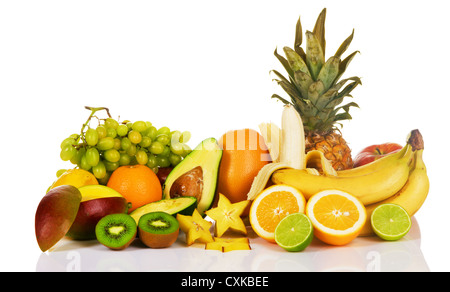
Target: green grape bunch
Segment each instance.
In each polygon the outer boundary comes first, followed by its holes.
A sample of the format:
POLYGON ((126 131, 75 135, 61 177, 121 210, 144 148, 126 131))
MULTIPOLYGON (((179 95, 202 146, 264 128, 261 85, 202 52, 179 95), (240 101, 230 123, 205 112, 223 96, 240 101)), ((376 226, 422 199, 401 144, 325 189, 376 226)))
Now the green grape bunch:
POLYGON ((60 158, 64 161, 69 161, 77 167, 93 173, 100 183, 107 182, 112 172, 122 165, 146 165, 156 173, 163 167, 173 167, 180 163, 192 150, 186 143, 190 140, 192 134, 188 131, 172 131, 167 127, 156 128, 150 121, 137 121, 133 122, 126 120, 120 122, 111 117, 108 108, 100 107, 85 107, 92 112, 82 127, 80 134, 73 134, 62 141, 61 146, 60 158), (104 109, 109 116, 105 119, 99 119, 95 114, 104 109), (95 116, 99 122, 92 128, 91 123, 95 116))

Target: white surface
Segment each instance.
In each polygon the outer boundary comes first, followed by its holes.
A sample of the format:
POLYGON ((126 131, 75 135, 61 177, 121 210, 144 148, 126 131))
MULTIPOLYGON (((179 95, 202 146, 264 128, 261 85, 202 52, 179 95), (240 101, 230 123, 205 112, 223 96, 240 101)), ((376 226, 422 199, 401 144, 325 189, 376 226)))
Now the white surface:
MULTIPOLYGON (((353 149, 354 155, 365 146, 387 142, 403 143, 410 130, 418 128, 424 136, 426 149, 424 155, 431 181, 429 198, 416 216, 421 229, 421 246, 412 255, 421 254, 431 271, 448 271, 450 256, 448 245, 450 241, 448 209, 450 201, 447 170, 449 161, 448 148, 450 141, 447 124, 449 94, 447 88, 450 63, 448 1, 379 1, 371 5, 363 1, 289 1, 285 0, 175 1, 25 1, 1 1, 0 6, 0 87, 2 130, 0 148, 2 208, 0 215, 2 226, 2 238, 0 245, 0 271, 34 271, 42 255, 36 243, 34 232, 34 213, 39 202, 58 169, 71 167, 59 159, 59 145, 64 138, 79 130, 89 113, 83 109, 84 105, 109 107, 114 116, 132 120, 150 120, 156 125, 192 131, 191 147, 207 137, 219 137, 228 130, 248 127, 256 129, 259 123, 270 121, 280 123, 281 103, 269 98, 274 93, 285 94, 272 80, 269 70, 285 71, 273 55, 274 47, 293 46, 296 20, 300 14, 304 30, 312 30, 317 16, 324 7, 328 9, 326 27, 327 57, 331 56, 355 27, 354 40, 346 54, 359 50, 344 77, 361 76, 363 84, 351 93, 361 109, 352 108, 353 121, 344 122, 343 135, 353 149)), ((258 250, 258 246, 247 256, 255 257, 255 267, 260 262, 278 262, 278 269, 300 269, 304 263, 287 261, 292 255, 277 250, 266 259, 257 260, 258 250)), ((125 261, 144 251, 134 251, 112 254, 97 247, 70 250, 66 252, 94 253, 91 258, 113 257, 125 261)), ((217 259, 243 260, 234 255, 218 255, 205 268, 211 268, 221 262, 217 259)), ((293 257, 313 258, 313 249, 293 257)), ((323 258, 336 249, 328 248, 324 252, 314 254, 323 258)), ((384 244, 379 246, 384 249, 402 243, 384 244)), ((337 250, 352 250, 352 245, 337 250)), ((188 260, 184 269, 194 265, 188 260)), ((196 254, 204 251, 187 249, 196 254)))
POLYGON ((188 247, 185 243, 185 235, 181 232, 177 242, 169 248, 163 249, 152 249, 145 247, 137 238, 130 247, 122 251, 112 251, 95 241, 79 241, 63 240, 50 252, 41 254, 36 264, 36 271, 56 271, 60 272, 87 271, 92 272, 107 271, 151 271, 200 272, 204 271, 215 272, 277 272, 343 271, 358 272, 403 271, 430 271, 420 247, 421 243, 420 230, 418 223, 413 216, 413 226, 409 233, 399 241, 393 242, 386 242, 376 237, 358 238, 346 246, 336 247, 329 246, 315 239, 303 252, 293 253, 286 252, 275 244, 269 243, 257 236, 249 229, 251 251, 234 251, 223 253, 219 251, 205 250, 205 244, 196 243, 188 247))

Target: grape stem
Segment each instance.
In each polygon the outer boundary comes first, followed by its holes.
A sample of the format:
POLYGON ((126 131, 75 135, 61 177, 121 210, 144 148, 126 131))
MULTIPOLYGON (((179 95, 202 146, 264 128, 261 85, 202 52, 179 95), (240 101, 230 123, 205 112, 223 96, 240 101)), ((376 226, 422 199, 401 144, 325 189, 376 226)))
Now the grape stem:
POLYGON ((91 110, 91 113, 87 120, 83 125, 81 129, 81 133, 76 142, 78 145, 79 140, 82 139, 85 145, 86 144, 87 146, 87 142, 85 141, 84 134, 85 127, 88 126, 90 121, 97 111, 104 110, 106 111, 108 116, 111 118, 111 116, 108 108, 104 107, 92 107, 86 106, 84 107, 88 110, 91 110))

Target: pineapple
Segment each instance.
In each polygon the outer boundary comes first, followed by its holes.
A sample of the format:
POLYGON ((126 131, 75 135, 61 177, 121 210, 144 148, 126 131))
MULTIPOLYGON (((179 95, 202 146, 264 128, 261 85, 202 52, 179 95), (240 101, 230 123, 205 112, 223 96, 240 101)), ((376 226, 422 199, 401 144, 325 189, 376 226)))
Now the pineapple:
POLYGON ((340 80, 341 77, 349 64, 358 51, 354 52, 341 61, 341 57, 349 46, 353 38, 354 32, 341 44, 334 56, 325 61, 325 24, 326 8, 320 14, 317 20, 313 32, 306 31, 306 52, 301 48, 302 40, 302 29, 300 19, 297 21, 294 49, 287 47, 283 48, 286 58, 278 54, 276 49, 274 53, 288 73, 288 79, 275 70, 271 71, 280 79, 274 79, 290 97, 290 101, 276 94, 272 96, 286 104, 291 104, 301 115, 305 131, 306 145, 306 152, 313 150, 319 150, 323 152, 326 158, 330 160, 336 170, 348 169, 353 167, 351 151, 336 125, 342 126, 339 121, 348 120, 352 118, 348 111, 352 107, 359 107, 356 103, 352 102, 342 105, 344 97, 351 97, 350 92, 361 83, 360 77, 352 77, 340 80))

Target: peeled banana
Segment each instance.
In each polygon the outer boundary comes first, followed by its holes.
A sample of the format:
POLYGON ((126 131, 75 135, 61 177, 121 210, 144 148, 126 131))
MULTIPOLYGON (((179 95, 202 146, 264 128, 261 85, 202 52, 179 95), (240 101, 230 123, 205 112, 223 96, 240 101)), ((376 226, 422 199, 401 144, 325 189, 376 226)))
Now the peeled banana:
POLYGON ((291 167, 295 169, 303 169, 305 166, 305 159, 306 155, 305 150, 306 145, 305 139, 304 128, 302 120, 299 114, 292 105, 288 104, 284 106, 282 117, 281 137, 280 154, 280 162, 286 163, 291 167))

